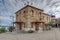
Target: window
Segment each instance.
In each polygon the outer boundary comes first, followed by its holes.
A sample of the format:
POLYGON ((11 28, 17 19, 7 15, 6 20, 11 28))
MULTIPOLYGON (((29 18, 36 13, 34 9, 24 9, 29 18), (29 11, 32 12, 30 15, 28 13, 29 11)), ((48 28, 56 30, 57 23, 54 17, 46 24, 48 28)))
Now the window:
POLYGON ((21 13, 22 12, 18 13, 21 14, 21 13))
POLYGON ((21 11, 19 14, 19 17, 21 17, 21 11))
POLYGON ((26 11, 22 12, 25 13, 25 12, 26 11))
POLYGON ((47 20, 48 22, 48 18, 47 16, 47 20))
POLYGON ((32 13, 34 13, 33 10, 32 11, 31 9, 32 13))
POLYGON ((34 12, 32 9, 31 12, 31 16, 35 15, 33 14, 34 12))
POLYGON ((16 18, 18 21, 18 15, 16 13, 16 18))
POLYGON ((44 21, 44 17, 43 15, 43 19, 44 21))
POLYGON ((24 11, 23 14, 24 17, 26 17, 26 11, 24 11))
POLYGON ((16 16, 18 16, 17 14, 16 16))
POLYGON ((39 19, 42 20, 41 13, 40 11, 39 14, 39 19))

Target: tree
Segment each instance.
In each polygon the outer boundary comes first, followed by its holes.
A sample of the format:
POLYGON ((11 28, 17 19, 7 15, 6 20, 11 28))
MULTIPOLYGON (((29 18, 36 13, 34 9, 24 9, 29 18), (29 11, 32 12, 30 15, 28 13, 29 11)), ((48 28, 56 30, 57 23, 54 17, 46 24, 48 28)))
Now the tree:
POLYGON ((0 29, 0 33, 2 33, 6 32, 5 28, 3 27, 1 28, 0 29))
POLYGON ((60 18, 57 18, 56 20, 56 24, 57 22, 59 25, 60 21, 60 18))
POLYGON ((56 21, 57 28, 58 27, 60 26, 60 18, 57 18, 56 21))
POLYGON ((1 28, 1 24, 0 26, 1 28))
POLYGON ((12 26, 11 26, 7 29, 11 32, 16 28, 12 26))

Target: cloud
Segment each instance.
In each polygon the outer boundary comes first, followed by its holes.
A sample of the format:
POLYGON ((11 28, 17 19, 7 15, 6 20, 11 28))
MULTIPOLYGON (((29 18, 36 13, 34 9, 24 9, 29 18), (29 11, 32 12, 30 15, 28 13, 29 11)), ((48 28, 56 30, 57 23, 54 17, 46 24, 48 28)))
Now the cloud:
MULTIPOLYGON (((31 3, 29 4, 33 3, 33 7, 34 6, 38 8, 43 9, 45 13, 51 14, 55 14, 57 19, 59 16, 60 18, 60 13, 59 15, 60 11, 60 0, 4 0, 4 4, 2 0, 0 0, 0 17, 1 15, 0 19, 3 20, 5 20, 7 22, 7 19, 10 23, 12 20, 10 18, 11 14, 13 16, 15 12, 19 10, 20 9, 26 5, 23 4, 27 4, 28 1, 31 3)), ((6 24, 7 24, 8 23, 6 23, 6 24)))
POLYGON ((56 12, 55 14, 56 18, 60 18, 60 12, 56 12))
POLYGON ((60 7, 59 5, 56 9, 56 10, 60 11, 60 7))

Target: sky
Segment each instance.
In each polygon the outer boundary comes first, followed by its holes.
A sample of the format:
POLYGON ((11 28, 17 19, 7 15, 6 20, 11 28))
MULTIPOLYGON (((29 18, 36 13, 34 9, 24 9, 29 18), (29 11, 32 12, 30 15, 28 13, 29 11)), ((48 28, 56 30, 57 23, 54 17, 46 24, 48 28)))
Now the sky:
POLYGON ((12 21, 13 23, 12 18, 11 16, 15 16, 15 12, 22 8, 23 7, 27 5, 27 4, 28 1, 30 6, 32 2, 32 6, 36 7, 40 9, 43 9, 45 13, 50 14, 52 14, 56 16, 56 18, 60 18, 60 0, 0 0, 0 24, 3 25, 8 26, 12 25, 12 21), (25 3, 26 5, 24 5, 25 3))

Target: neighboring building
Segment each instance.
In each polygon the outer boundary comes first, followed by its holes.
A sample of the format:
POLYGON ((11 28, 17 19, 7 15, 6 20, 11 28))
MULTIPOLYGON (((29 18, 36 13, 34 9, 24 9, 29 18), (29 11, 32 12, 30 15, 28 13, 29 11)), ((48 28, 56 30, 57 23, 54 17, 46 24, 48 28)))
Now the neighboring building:
POLYGON ((45 24, 49 24, 49 23, 51 20, 51 16, 45 13, 44 12, 42 9, 39 9, 35 7, 28 5, 27 5, 21 9, 20 10, 16 12, 16 23, 15 21, 16 25, 16 29, 19 30, 25 30, 23 29, 27 30, 31 30, 29 29, 33 30, 38 31, 36 30, 42 29, 46 29, 46 28, 45 24))
POLYGON ((52 27, 56 27, 56 20, 55 15, 51 15, 51 19, 52 27))
POLYGON ((51 15, 51 19, 54 23, 56 21, 55 18, 56 20, 55 15, 51 15))
POLYGON ((56 18, 55 21, 56 19, 55 23, 55 27, 60 28, 60 18, 56 18))

